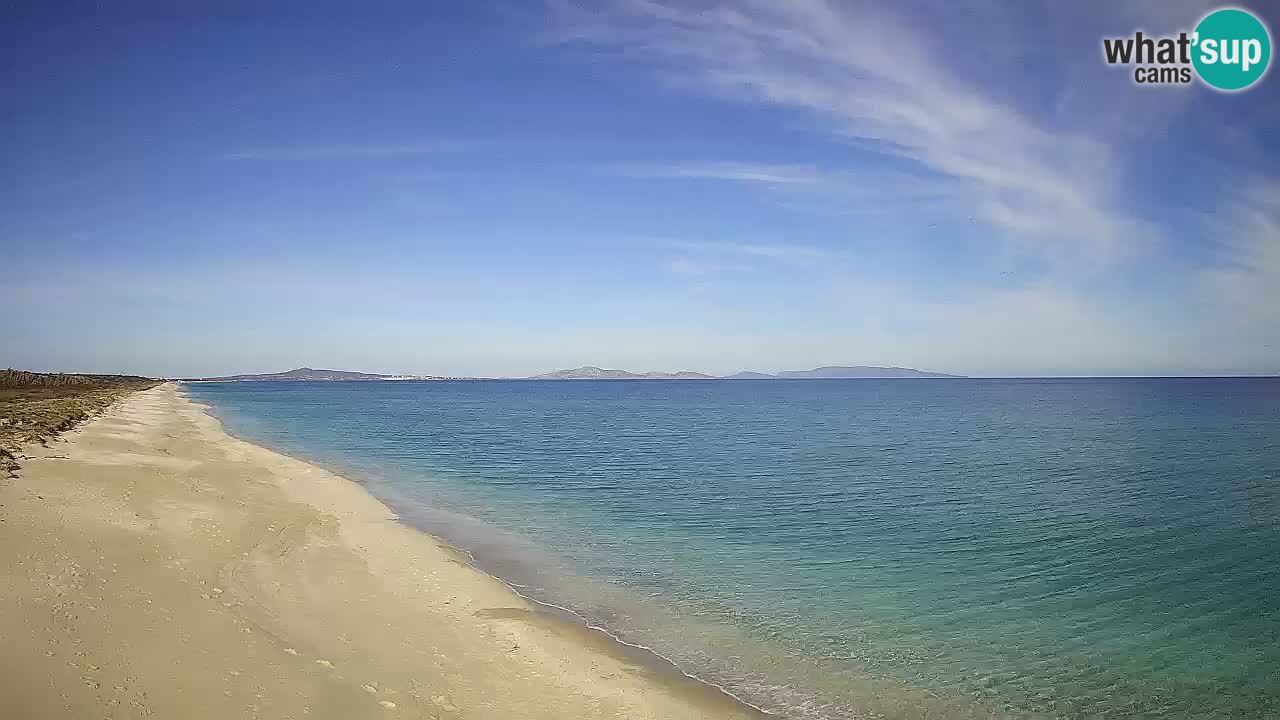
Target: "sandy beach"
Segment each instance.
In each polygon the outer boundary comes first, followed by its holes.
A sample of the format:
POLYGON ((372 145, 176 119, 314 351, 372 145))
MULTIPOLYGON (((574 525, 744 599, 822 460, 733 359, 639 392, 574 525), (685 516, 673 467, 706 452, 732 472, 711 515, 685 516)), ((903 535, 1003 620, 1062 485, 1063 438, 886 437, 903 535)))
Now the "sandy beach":
POLYGON ((96 419, 44 447, 27 447, 18 478, 0 483, 0 703, 13 718, 665 718, 746 718, 760 715, 710 688, 648 664, 600 634, 546 615, 436 539, 398 523, 393 513, 358 484, 322 469, 231 437, 172 383, 130 396, 96 419))

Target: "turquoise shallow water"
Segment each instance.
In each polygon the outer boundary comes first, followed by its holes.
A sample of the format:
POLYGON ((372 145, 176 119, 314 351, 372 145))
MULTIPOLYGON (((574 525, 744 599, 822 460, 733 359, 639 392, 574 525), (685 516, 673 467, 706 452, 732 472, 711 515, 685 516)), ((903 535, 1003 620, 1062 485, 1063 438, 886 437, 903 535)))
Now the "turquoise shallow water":
POLYGON ((1280 381, 1272 379, 1020 380, 258 383, 186 385, 239 435, 360 477, 411 521, 473 552, 478 563, 538 599, 569 608, 624 640, 652 648, 684 669, 771 711, 795 718, 894 717, 1235 718, 1280 716, 1280 381))

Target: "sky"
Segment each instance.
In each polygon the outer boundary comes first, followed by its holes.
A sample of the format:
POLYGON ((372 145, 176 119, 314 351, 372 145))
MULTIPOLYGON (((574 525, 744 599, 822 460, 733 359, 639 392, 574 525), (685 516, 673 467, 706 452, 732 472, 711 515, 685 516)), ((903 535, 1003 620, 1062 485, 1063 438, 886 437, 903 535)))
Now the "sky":
MULTIPOLYGON (((119 3, 7 4, 0 12, 0 367, 183 376, 276 371, 302 366, 420 374, 519 376, 586 364, 635 370, 771 371, 837 364, 899 366, 974 375, 1148 375, 1280 372, 1280 80, 1274 70, 1246 92, 1224 94, 1201 85, 1143 86, 1102 59, 1101 38, 1188 30, 1215 4, 1177 0, 1114 2, 876 2, 801 0, 687 3, 629 0, 480 3, 334 3, 119 3)), ((1277 32, 1280 2, 1247 2, 1248 6, 1277 32)))

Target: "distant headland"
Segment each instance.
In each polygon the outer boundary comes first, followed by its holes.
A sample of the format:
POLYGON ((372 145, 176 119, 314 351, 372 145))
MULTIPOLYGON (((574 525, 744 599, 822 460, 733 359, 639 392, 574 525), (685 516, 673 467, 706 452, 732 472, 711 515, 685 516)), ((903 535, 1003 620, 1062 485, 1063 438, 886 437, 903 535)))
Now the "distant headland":
POLYGON ((909 368, 868 366, 827 366, 806 370, 784 370, 774 374, 746 371, 726 376, 716 376, 694 371, 660 372, 655 371, 637 372, 588 366, 545 373, 528 377, 488 378, 432 375, 382 374, 303 367, 283 372, 234 375, 184 379, 191 382, 317 381, 425 381, 493 379, 524 380, 737 380, 879 378, 962 378, 967 376, 924 371, 909 368))
POLYGON ((303 368, 274 373, 244 374, 217 377, 185 378, 187 382, 242 382, 265 381, 378 381, 474 379, 444 376, 395 374, 379 374, 338 370, 303 368))

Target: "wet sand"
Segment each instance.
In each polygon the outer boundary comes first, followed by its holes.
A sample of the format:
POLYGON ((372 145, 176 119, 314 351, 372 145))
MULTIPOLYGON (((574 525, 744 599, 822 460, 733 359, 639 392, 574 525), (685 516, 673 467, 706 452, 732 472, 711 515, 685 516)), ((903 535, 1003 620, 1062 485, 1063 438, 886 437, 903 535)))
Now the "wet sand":
POLYGON ((401 525, 390 510, 355 483, 320 468, 236 439, 171 383, 132 396, 47 448, 29 446, 18 478, 0 483, 0 707, 14 718, 632 718, 757 718, 761 715, 709 687, 661 670, 597 633, 550 616, 431 536, 401 525))

